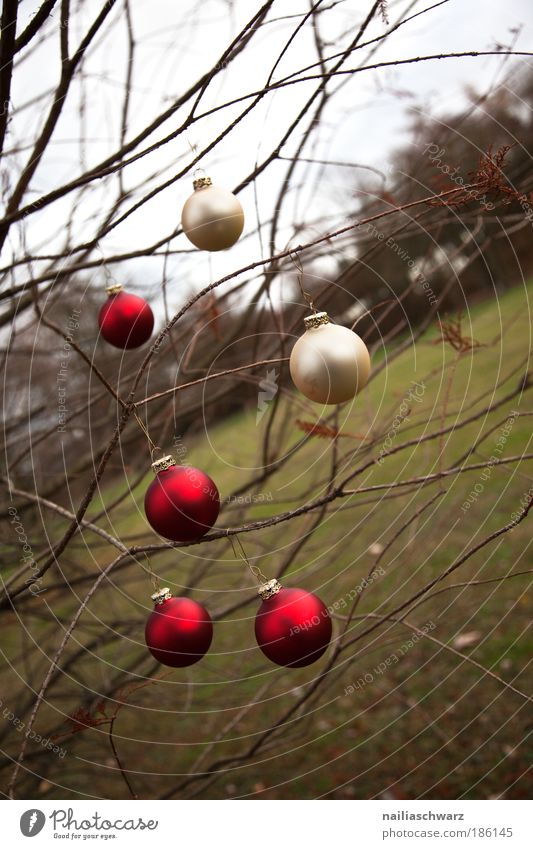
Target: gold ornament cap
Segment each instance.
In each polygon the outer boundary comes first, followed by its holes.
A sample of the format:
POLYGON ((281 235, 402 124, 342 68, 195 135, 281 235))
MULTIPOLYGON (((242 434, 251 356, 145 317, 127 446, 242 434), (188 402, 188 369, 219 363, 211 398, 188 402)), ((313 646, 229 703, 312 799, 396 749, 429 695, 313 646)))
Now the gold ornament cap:
POLYGON ((172 593, 168 587, 159 590, 151 595, 151 598, 157 606, 161 604, 172 597, 172 593))
POLYGON ((325 312, 318 312, 304 318, 304 323, 306 330, 319 327, 319 326, 329 324, 329 315, 325 312))
POLYGON ((279 592, 282 588, 282 586, 278 580, 274 578, 260 585, 258 589, 258 593, 260 597, 264 600, 268 600, 279 592))
POLYGON ((112 296, 118 294, 122 292, 123 288, 122 284, 116 283, 112 283, 106 287, 106 293, 110 296, 112 296))
POLYGON ((195 191, 212 185, 212 179, 208 176, 202 176, 193 180, 193 187, 195 191))
POLYGON ((155 474, 167 470, 172 466, 176 465, 174 457, 171 455, 166 455, 150 465, 155 474))

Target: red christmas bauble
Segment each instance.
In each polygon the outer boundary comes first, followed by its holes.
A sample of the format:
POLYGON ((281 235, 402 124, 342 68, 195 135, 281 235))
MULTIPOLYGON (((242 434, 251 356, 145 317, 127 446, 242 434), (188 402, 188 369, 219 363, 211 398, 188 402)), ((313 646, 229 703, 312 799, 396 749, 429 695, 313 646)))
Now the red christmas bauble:
POLYGON ((147 518, 153 529, 163 537, 176 542, 188 542, 199 539, 213 527, 219 514, 220 502, 218 489, 210 477, 201 470, 188 466, 176 466, 169 456, 154 464, 157 471, 157 476, 146 491, 144 505, 147 518))
POLYGON ((166 595, 161 602, 156 601, 156 606, 147 621, 145 629, 145 638, 147 646, 153 656, 161 663, 171 667, 186 667, 198 662, 207 652, 212 641, 213 627, 209 612, 199 603, 191 599, 166 595))
POLYGON ((328 647, 332 632, 332 624, 326 606, 316 595, 300 588, 282 588, 273 595, 263 601, 255 619, 255 634, 259 646, 268 659, 279 665, 294 668, 307 666, 320 658, 328 647))
POLYGON ((121 349, 132 349, 140 346, 147 342, 152 333, 154 325, 154 317, 151 307, 144 299, 136 295, 122 291, 118 291, 111 294, 100 310, 98 321, 102 336, 110 344, 121 349))

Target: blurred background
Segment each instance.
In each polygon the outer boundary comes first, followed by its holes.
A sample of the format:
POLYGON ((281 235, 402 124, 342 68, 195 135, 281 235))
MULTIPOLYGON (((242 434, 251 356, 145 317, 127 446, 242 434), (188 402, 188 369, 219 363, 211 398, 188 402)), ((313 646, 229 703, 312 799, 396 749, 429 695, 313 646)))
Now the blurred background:
POLYGON ((531 791, 531 377, 531 282, 533 259, 531 9, 525 0, 372 3, 352 0, 295 4, 126 0, 103 5, 81 2, 5 3, 2 22, 2 189, 0 323, 3 377, 2 566, 1 792, 20 798, 526 798, 531 791), (318 593, 332 611, 334 638, 328 655, 304 670, 287 670, 270 665, 256 646, 253 627, 258 601, 253 577, 232 541, 237 533, 250 563, 268 576, 318 593), (355 401, 332 408, 315 405, 295 391, 287 362, 310 302, 363 337, 372 355, 372 380, 355 401), (221 491, 222 509, 215 531, 193 545, 172 545, 153 534, 142 509, 155 448, 208 472, 221 491), (213 647, 200 664, 175 671, 156 664, 143 643, 154 575, 176 595, 194 596, 216 620, 213 647), (212 254, 194 250, 179 224, 197 167, 239 196, 247 217, 242 238, 231 250, 212 254), (113 281, 148 300, 156 317, 153 345, 125 353, 109 346, 98 333, 98 312, 113 281), (133 386, 136 408, 122 421, 133 386))

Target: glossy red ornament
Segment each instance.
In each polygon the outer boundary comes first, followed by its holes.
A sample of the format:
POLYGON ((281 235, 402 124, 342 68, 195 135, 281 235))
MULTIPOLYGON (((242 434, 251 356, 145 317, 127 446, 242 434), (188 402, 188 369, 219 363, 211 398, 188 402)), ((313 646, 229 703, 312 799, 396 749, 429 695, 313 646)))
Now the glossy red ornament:
POLYGON ((213 527, 219 514, 220 502, 218 489, 210 477, 202 471, 190 466, 176 466, 174 460, 170 455, 154 463, 152 467, 156 473, 156 477, 146 492, 144 504, 147 518, 153 529, 163 537, 176 542, 188 542, 199 539, 213 527))
POLYGON ((294 668, 303 667, 313 663, 323 655, 329 644, 332 632, 332 623, 326 606, 316 595, 300 588, 282 588, 275 579, 261 586, 259 592, 263 600, 255 621, 255 634, 259 646, 267 658, 278 665, 294 668))
POLYGON ((147 621, 145 629, 145 641, 152 655, 161 663, 174 668, 189 666, 199 661, 209 649, 213 634, 213 627, 210 615, 206 608, 192 599, 180 597, 172 597, 169 590, 165 588, 152 596, 156 606, 147 621))
POLYGON ((136 295, 122 291, 122 287, 116 285, 108 288, 109 298, 101 307, 98 319, 100 330, 103 337, 109 344, 121 349, 131 349, 139 347, 149 340, 154 326, 154 317, 151 307, 144 299, 136 295))

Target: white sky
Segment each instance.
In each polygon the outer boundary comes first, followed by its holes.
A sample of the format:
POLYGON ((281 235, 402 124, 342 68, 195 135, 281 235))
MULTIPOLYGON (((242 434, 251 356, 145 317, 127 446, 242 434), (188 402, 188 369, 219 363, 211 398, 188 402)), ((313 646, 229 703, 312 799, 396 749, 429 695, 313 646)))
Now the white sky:
MULTIPOLYGON (((502 62, 496 56, 437 61, 359 74, 349 78, 324 115, 324 126, 305 155, 336 160, 347 160, 385 169, 392 151, 406 141, 410 106, 437 114, 461 108, 466 85, 481 91, 495 78, 502 62), (414 98, 400 96, 404 92, 414 92, 414 98)), ((260 4, 249 0, 238 0, 230 6, 222 0, 206 0, 198 5, 188 0, 131 0, 133 28, 137 44, 128 138, 137 132, 214 63, 235 34, 260 4)), ((52 143, 31 185, 28 201, 72 178, 116 148, 119 135, 122 87, 125 75, 126 33, 124 6, 119 2, 84 66, 90 105, 83 119, 79 118, 80 85, 73 86, 52 143), (86 128, 87 145, 79 148, 80 119, 86 128)), ((533 0, 453 0, 400 29, 374 56, 373 62, 444 52, 492 49, 495 41, 508 45, 510 26, 524 25, 515 49, 532 49, 533 0)), ((233 188, 270 150, 312 90, 315 83, 303 83, 269 94, 202 165, 217 183, 233 188)), ((269 18, 292 16, 265 25, 245 52, 211 84, 202 102, 204 109, 263 86, 276 59, 300 15, 307 13, 309 3, 277 0, 269 18)), ((106 255, 158 241, 178 224, 183 203, 193 188, 188 176, 167 189, 120 225, 101 244, 106 255)), ((208 256, 198 252, 171 261, 171 307, 177 307, 188 292, 233 269, 261 257, 259 242, 255 237, 222 254, 208 256)), ((343 208, 351 212, 350 195, 354 180, 338 169, 325 169, 317 186, 312 178, 299 206, 286 205, 291 219, 304 224, 331 210, 332 227, 342 220, 343 208)), ((46 44, 21 64, 15 75, 12 96, 16 108, 58 83, 58 11, 48 24, 52 36, 46 44)), ((30 247, 48 252, 61 242, 73 195, 27 220, 26 236, 30 247)), ((165 180, 191 157, 186 137, 182 137, 125 170, 126 187, 161 169, 165 180)), ((342 32, 344 47, 370 6, 369 0, 347 0, 323 16, 329 27, 322 34, 333 41, 342 32)), ((94 213, 108 204, 111 190, 98 188, 82 198, 75 215, 74 231, 85 241, 94 235, 94 213)), ((316 60, 310 25, 299 34, 276 71, 275 80, 316 60)), ((161 263, 151 258, 128 263, 122 271, 156 301, 161 278, 161 263)), ((257 184, 261 215, 269 217, 287 162, 271 166, 257 184)), ((243 106, 229 108, 194 125, 188 141, 203 147, 243 106)), ((30 140, 43 118, 36 109, 29 108, 14 117, 7 146, 30 140)), ((75 44, 100 9, 100 2, 92 0, 75 6, 71 42, 75 44)), ((431 3, 399 1, 389 3, 389 19, 393 23, 404 9, 422 10, 431 3)), ((247 189, 241 195, 250 230, 255 224, 253 193, 247 189)), ((147 143, 176 128, 186 113, 177 113, 147 143)), ((19 31, 36 8, 36 3, 22 3, 19 31)), ((353 55, 343 67, 350 68, 366 62, 368 50, 353 55)), ((190 247, 182 234, 171 243, 174 250, 190 247)), ((367 38, 384 31, 380 18, 369 29, 367 38)), ((301 136, 298 131, 284 152, 290 156, 301 136)), ((296 183, 307 172, 301 164, 296 183)), ((28 151, 15 158, 20 165, 28 151)))

